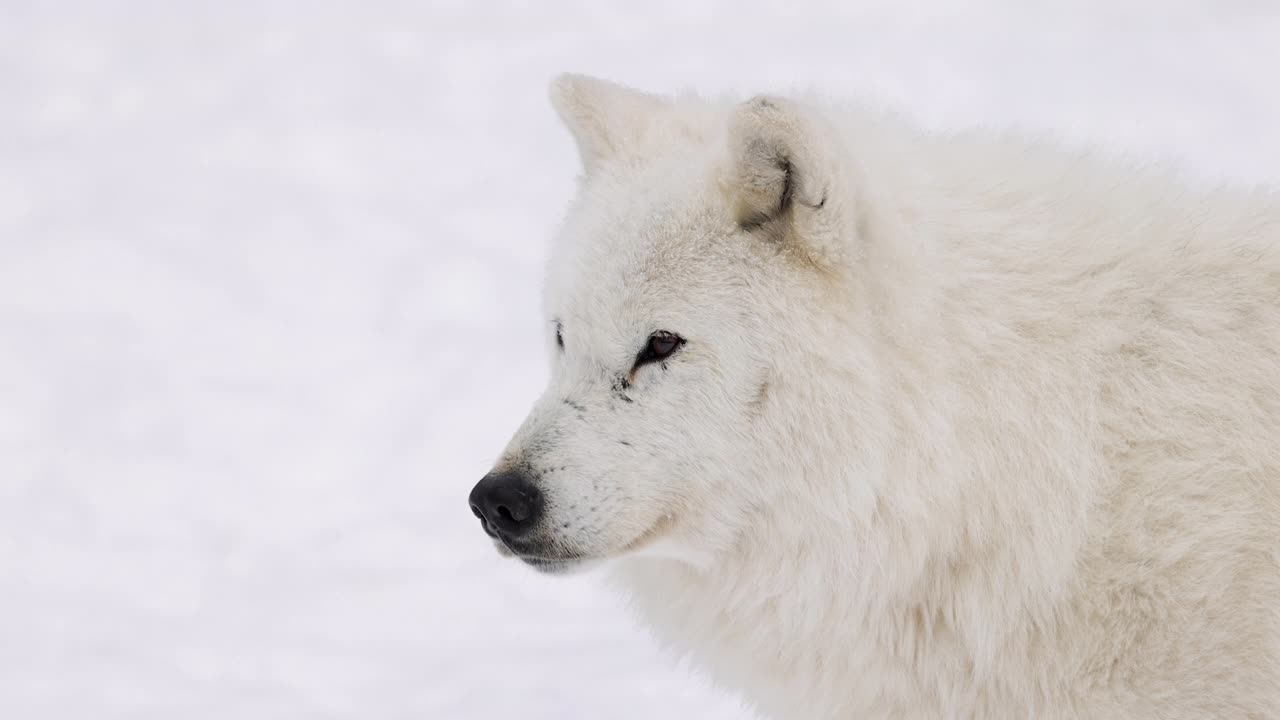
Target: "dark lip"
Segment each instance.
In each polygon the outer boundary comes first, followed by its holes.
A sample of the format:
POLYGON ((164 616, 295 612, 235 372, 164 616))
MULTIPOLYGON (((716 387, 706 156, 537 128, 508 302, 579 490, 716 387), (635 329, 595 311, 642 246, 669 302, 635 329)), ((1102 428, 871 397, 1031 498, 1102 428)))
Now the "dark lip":
POLYGON ((542 553, 531 551, 527 548, 522 548, 511 543, 503 541, 504 546, 516 557, 527 564, 536 566, 569 565, 582 561, 582 558, 575 555, 557 556, 550 556, 542 553))
POLYGON ((484 531, 494 541, 501 554, 510 554, 525 563, 538 569, 551 570, 568 567, 580 563, 583 559, 574 555, 563 556, 559 557, 547 555, 539 551, 541 547, 525 545, 514 541, 495 529, 481 517, 481 524, 484 531))
POLYGON ((568 559, 550 559, 528 556, 518 555, 517 553, 516 557, 525 564, 541 572, 553 574, 565 572, 579 565, 582 561, 576 558, 568 559))
POLYGON ((534 548, 511 541, 499 533, 496 537, 496 542, 501 545, 501 549, 505 550, 513 556, 528 565, 541 570, 549 570, 564 569, 580 563, 583 559, 575 555, 555 556, 540 552, 541 548, 534 548))

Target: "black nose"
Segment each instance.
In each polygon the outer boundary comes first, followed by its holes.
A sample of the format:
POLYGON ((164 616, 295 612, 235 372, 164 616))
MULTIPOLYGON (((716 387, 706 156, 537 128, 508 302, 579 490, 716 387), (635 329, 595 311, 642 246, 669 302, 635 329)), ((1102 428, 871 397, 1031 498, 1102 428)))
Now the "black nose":
POLYGON ((491 535, 500 534, 507 538, 518 538, 529 533, 537 525, 542 513, 543 506, 541 494, 529 479, 521 473, 505 472, 486 475, 473 489, 468 499, 473 513, 480 518, 485 530, 491 535))

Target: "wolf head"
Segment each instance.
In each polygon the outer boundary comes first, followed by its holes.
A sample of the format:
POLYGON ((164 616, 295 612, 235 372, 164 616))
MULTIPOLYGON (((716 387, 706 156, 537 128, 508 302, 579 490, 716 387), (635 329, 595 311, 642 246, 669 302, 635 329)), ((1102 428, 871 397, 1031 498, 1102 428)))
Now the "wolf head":
POLYGON ((869 391, 874 368, 853 366, 825 355, 816 348, 858 342, 848 330, 862 319, 849 288, 861 251, 853 213, 857 187, 838 140, 817 115, 784 99, 762 97, 734 106, 693 99, 672 101, 581 76, 563 76, 552 84, 552 102, 577 142, 584 167, 578 193, 551 253, 545 297, 545 334, 553 372, 549 385, 492 470, 471 492, 470 507, 500 549, 543 571, 557 571, 636 553, 666 555, 704 566, 762 520, 759 509, 786 500, 811 467, 811 449, 851 430, 814 423, 832 403, 858 402, 860 389, 869 391), (832 371, 853 378, 828 395, 816 379, 832 371))

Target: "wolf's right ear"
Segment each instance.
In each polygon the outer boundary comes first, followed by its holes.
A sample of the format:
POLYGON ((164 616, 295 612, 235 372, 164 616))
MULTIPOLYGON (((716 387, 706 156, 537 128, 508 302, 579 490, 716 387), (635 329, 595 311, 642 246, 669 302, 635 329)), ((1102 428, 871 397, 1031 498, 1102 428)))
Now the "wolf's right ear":
POLYGON ((621 152, 642 134, 655 116, 668 106, 667 101, 657 96, 638 91, 600 79, 576 74, 562 74, 552 81, 550 88, 551 102, 577 143, 584 169, 588 175, 597 168, 602 161, 621 152))
POLYGON ((740 228, 788 249, 819 267, 830 267, 848 259, 854 225, 848 216, 852 209, 838 142, 799 105, 783 98, 759 96, 737 106, 730 120, 729 133, 731 160, 725 188, 740 228))

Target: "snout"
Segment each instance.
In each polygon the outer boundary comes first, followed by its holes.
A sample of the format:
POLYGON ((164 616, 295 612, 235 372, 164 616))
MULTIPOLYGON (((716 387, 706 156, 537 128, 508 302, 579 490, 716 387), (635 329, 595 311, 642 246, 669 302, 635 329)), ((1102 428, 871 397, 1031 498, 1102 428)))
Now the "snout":
POLYGON ((541 493, 525 474, 517 472, 488 473, 470 492, 469 501, 472 512, 479 518, 486 533, 509 544, 529 537, 538 525, 543 513, 544 505, 541 493))

